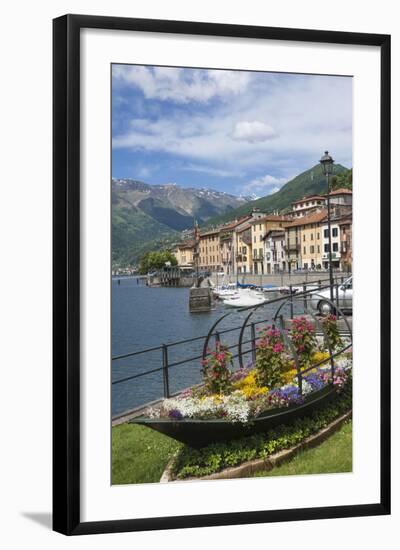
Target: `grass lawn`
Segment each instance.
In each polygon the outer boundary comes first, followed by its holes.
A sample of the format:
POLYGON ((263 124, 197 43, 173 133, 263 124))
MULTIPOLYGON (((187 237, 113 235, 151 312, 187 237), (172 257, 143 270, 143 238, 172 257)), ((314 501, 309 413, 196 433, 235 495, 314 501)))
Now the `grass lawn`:
MULTIPOLYGON (((162 473, 172 454, 182 445, 168 437, 142 426, 131 424, 123 424, 112 428, 112 484, 123 484, 159 482, 162 473)), ((350 420, 341 429, 320 445, 313 449, 302 451, 290 461, 268 472, 261 472, 255 475, 256 477, 348 472, 352 471, 352 425, 350 420)))
POLYGON ((112 429, 112 484, 126 484, 159 482, 161 475, 172 454, 180 447, 179 443, 172 439, 143 426, 132 424, 122 424, 112 429))
POLYGON ((352 423, 349 421, 343 425, 340 429, 328 439, 315 448, 307 450, 301 451, 291 460, 275 468, 268 472, 258 472, 254 477, 298 475, 318 473, 327 473, 352 472, 352 423))

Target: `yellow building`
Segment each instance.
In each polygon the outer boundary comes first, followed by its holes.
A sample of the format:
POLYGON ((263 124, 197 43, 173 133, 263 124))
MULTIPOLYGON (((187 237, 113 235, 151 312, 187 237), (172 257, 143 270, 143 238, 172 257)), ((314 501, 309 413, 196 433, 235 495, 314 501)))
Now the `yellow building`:
POLYGON ((199 267, 201 271, 206 271, 215 272, 221 270, 221 260, 219 238, 219 234, 220 228, 217 229, 201 232, 199 236, 199 267))
POLYGON ((194 266, 194 255, 196 244, 193 240, 189 240, 185 242, 178 243, 173 251, 173 253, 177 260, 178 266, 194 266))
POLYGON ((286 216, 278 215, 267 215, 263 215, 255 218, 250 221, 251 229, 252 260, 251 269, 253 274, 263 274, 265 265, 264 258, 264 240, 267 233, 272 230, 278 230, 283 228, 290 222, 286 216))
POLYGON ((299 269, 318 269, 322 267, 323 244, 323 234, 322 227, 327 215, 326 209, 303 216, 302 216, 288 224, 285 229, 286 255, 290 270, 299 269))

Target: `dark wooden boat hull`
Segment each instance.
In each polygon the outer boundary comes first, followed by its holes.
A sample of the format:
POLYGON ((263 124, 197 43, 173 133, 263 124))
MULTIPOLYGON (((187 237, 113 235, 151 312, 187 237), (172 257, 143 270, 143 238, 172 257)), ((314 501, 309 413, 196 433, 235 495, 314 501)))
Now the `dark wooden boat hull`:
POLYGON ((287 408, 272 409, 264 413, 250 422, 245 424, 222 419, 210 420, 201 420, 185 419, 179 420, 155 418, 150 418, 142 416, 135 418, 129 422, 146 426, 192 447, 200 447, 215 442, 226 441, 243 437, 258 433, 263 433, 281 424, 289 424, 298 418, 306 416, 325 405, 337 395, 333 387, 328 386, 307 397, 303 405, 294 405, 287 408))

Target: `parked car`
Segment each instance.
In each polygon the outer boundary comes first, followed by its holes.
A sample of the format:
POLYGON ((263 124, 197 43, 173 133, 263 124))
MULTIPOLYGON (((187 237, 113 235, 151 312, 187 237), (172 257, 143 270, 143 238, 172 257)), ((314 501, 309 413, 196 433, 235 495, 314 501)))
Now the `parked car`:
MULTIPOLYGON (((314 292, 311 295, 310 303, 311 307, 322 315, 327 315, 335 312, 335 308, 330 304, 330 287, 322 290, 314 292)), ((339 307, 343 312, 350 313, 352 312, 352 299, 353 295, 352 286, 352 275, 340 285, 338 287, 338 303, 339 307)), ((336 288, 334 288, 334 302, 336 305, 336 288)))

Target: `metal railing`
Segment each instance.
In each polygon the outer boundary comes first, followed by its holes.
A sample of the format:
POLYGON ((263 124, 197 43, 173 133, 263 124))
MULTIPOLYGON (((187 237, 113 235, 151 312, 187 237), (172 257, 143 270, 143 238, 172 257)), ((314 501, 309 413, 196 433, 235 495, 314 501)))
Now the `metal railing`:
MULTIPOLYGON (((302 377, 309 369, 300 371, 300 361, 285 332, 285 320, 281 313, 284 307, 289 306, 289 318, 293 320, 295 304, 301 304, 303 312, 311 316, 316 324, 317 334, 322 335, 326 343, 328 340, 323 325, 318 318, 309 308, 309 302, 312 295, 313 300, 317 297, 316 283, 319 291, 331 288, 330 286, 321 284, 326 280, 304 283, 300 285, 289 285, 289 294, 270 300, 258 305, 240 308, 241 312, 249 312, 242 324, 221 330, 216 330, 223 320, 235 313, 231 310, 225 313, 212 325, 207 335, 199 336, 170 343, 163 343, 157 346, 111 357, 113 362, 157 352, 160 354, 158 367, 125 376, 112 381, 112 386, 121 384, 159 372, 162 376, 163 393, 160 397, 168 398, 173 395, 170 389, 170 370, 197 361, 204 360, 209 353, 209 345, 211 341, 222 343, 222 336, 238 332, 238 342, 223 346, 232 353, 232 360, 237 360, 240 367, 244 368, 244 359, 247 355, 251 355, 251 361, 255 363, 257 338, 256 330, 259 325, 271 323, 280 330, 286 345, 292 354, 297 368, 300 392, 302 389, 302 377), (170 361, 170 350, 179 346, 186 346, 191 343, 204 341, 201 354, 194 355, 174 361, 170 361), (270 306, 276 304, 277 308, 274 314, 260 320, 250 321, 253 314, 266 306, 270 306), (293 286, 302 287, 302 291, 294 292, 293 286), (247 330, 250 334, 245 336, 247 330), (306 288, 313 285, 311 289, 306 288)), ((340 307, 339 288, 343 281, 334 283, 336 302, 332 302, 324 296, 323 300, 330 304, 332 308, 344 319, 346 330, 341 332, 348 335, 352 339, 351 328, 340 307)), ((332 376, 334 372, 334 357, 352 346, 350 345, 336 353, 329 348, 332 376)), ((126 413, 118 413, 118 418, 126 413)), ((314 368, 320 364, 316 364, 309 368, 314 368)))

